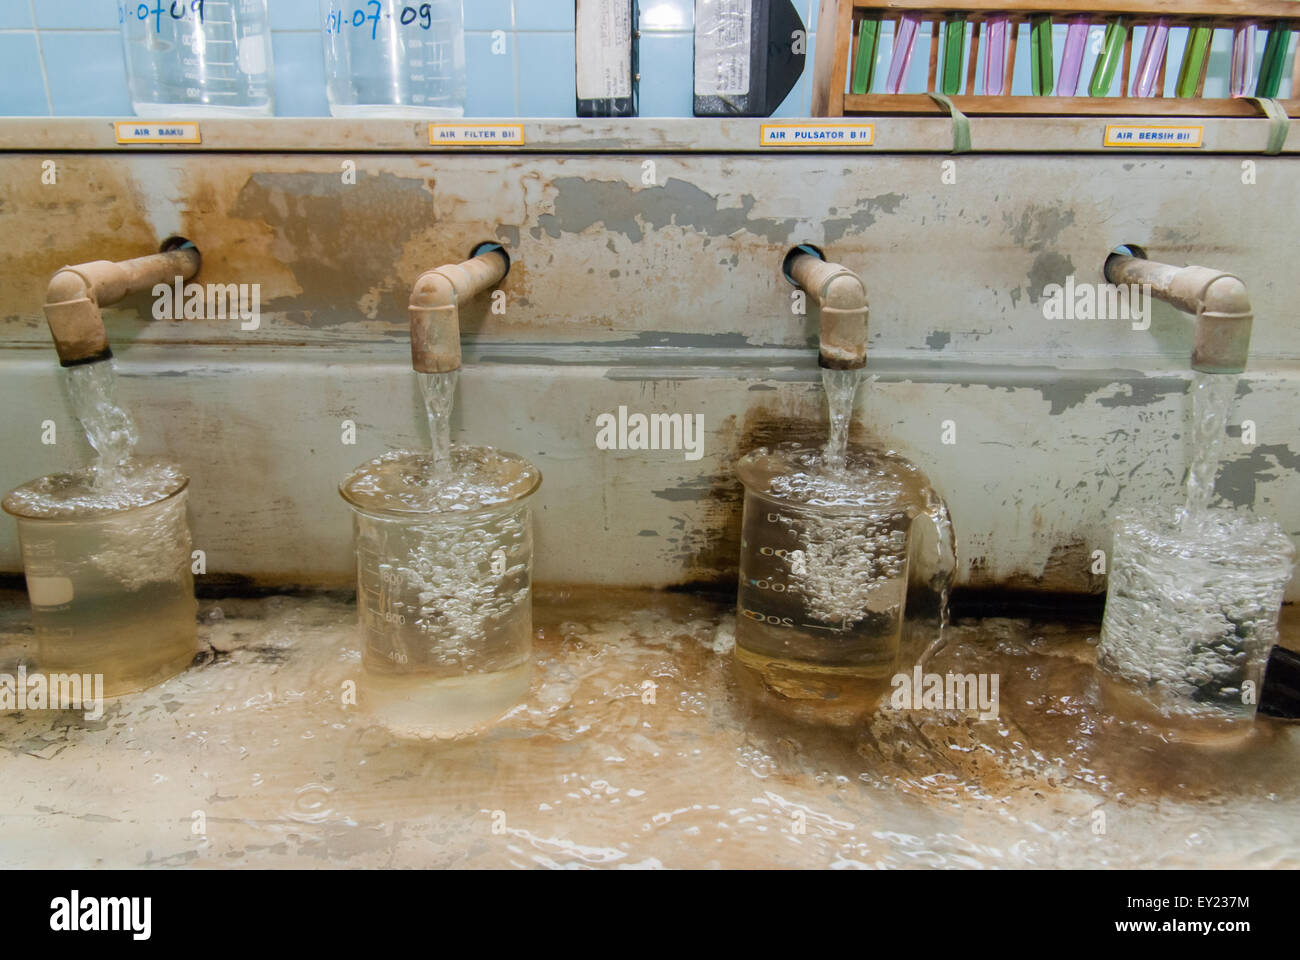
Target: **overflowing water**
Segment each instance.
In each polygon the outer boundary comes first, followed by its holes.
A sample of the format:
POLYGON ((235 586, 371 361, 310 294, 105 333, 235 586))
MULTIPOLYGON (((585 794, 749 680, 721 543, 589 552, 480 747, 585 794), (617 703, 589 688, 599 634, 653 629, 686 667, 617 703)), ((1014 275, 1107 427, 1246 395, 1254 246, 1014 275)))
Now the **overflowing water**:
POLYGON ((1135 697, 1154 709, 1178 736, 1197 737, 1231 732, 1253 718, 1268 652, 1277 639, 1279 611, 1292 570, 1295 549, 1276 522, 1250 513, 1211 506, 1237 387, 1238 376, 1195 373, 1189 462, 1183 503, 1164 511, 1127 511, 1116 517, 1107 602, 1096 663, 1106 677, 1118 682, 1108 688, 1116 699, 1135 697))
POLYGON ((459 371, 416 374, 429 423, 430 445, 427 451, 393 450, 357 468, 339 487, 353 509, 358 578, 358 614, 364 639, 362 701, 370 717, 403 738, 446 739, 476 733, 513 707, 528 689, 531 642, 531 515, 526 499, 540 484, 540 473, 527 460, 490 448, 451 443, 451 423, 459 371))
POLYGON ((736 660, 786 701, 839 701, 846 721, 867 712, 899 668, 923 661, 941 645, 947 618, 947 596, 955 565, 953 534, 946 507, 916 466, 891 452, 851 448, 847 440, 862 370, 822 370, 829 411, 829 438, 822 449, 785 444, 753 451, 737 465, 745 493, 736 649, 736 660), (933 598, 936 623, 904 615, 911 581, 923 583, 933 598), (916 518, 925 518, 931 530, 913 530, 916 518))
POLYGON ((186 667, 195 655, 196 631, 190 535, 186 519, 186 477, 174 463, 135 457, 138 432, 129 413, 116 397, 116 381, 111 360, 68 368, 67 379, 72 407, 96 456, 90 466, 74 471, 43 476, 8 493, 2 507, 16 517, 41 670, 104 675, 104 692, 110 697, 145 689, 186 667))
MULTIPOLYGON (((1093 627, 1005 620, 958 621, 930 670, 998 673, 1002 691, 999 717, 984 721, 948 711, 896 711, 883 704, 855 726, 801 725, 753 704, 734 678, 730 646, 734 607, 701 597, 652 591, 543 589, 535 597, 531 687, 519 706, 475 740, 429 743, 396 737, 346 696, 351 684, 363 684, 355 608, 346 600, 281 597, 204 601, 199 619, 204 660, 163 685, 108 706, 102 722, 46 711, 0 714, 5 774, 0 780, 0 862, 9 867, 232 867, 855 868, 950 867, 1261 868, 1300 866, 1300 730, 1264 721, 1245 745, 1210 752, 1133 735, 1143 721, 1132 712, 1103 710, 1094 699, 1093 627), (191 812, 204 811, 208 830, 196 835, 191 812), (1096 833, 1097 811, 1106 813, 1106 832, 1096 833)), ((21 593, 0 594, 0 669, 9 670, 31 640, 21 593)))

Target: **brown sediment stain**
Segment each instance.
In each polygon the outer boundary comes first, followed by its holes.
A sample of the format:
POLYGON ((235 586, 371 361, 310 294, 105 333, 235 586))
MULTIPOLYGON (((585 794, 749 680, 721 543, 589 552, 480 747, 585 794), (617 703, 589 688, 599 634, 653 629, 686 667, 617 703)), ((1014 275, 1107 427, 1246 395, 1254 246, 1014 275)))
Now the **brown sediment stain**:
MULTIPOLYGON (((1092 574, 1094 545, 1079 538, 1070 538, 1053 546, 1041 572, 1018 571, 998 577, 995 586, 1007 589, 1070 593, 1098 593, 1104 591, 1106 580, 1105 574, 1092 574)), ((976 580, 973 563, 971 581, 982 585, 991 584, 987 578, 976 580)), ((1034 525, 1036 533, 1041 533, 1041 523, 1036 521, 1034 525)))
MULTIPOLYGON (((678 585, 707 588, 728 588, 734 586, 738 574, 743 487, 735 473, 735 464, 743 455, 759 447, 794 442, 810 446, 824 446, 829 430, 822 388, 809 385, 805 391, 779 391, 763 395, 763 401, 750 406, 739 423, 734 415, 726 418, 710 442, 723 448, 723 470, 711 474, 686 478, 680 486, 655 492, 661 500, 704 502, 703 519, 689 527, 684 517, 668 516, 672 527, 664 532, 665 547, 680 568, 678 585)), ((850 430, 850 441, 856 445, 878 446, 877 439, 867 428, 861 416, 854 417, 850 430)))
MULTIPOLYGON (((9 331, 43 326, 42 308, 49 279, 62 266, 96 260, 118 260, 156 253, 162 239, 149 221, 143 194, 148 185, 137 182, 129 157, 63 156, 57 160, 57 184, 42 184, 39 156, 8 156, 2 160, 0 186, 4 234, 8 240, 0 251, 0 282, 9 310, 0 320, 9 331)), ((122 335, 123 321, 135 322, 134 310, 113 309, 104 313, 111 340, 122 335)))
MULTIPOLYGON (((344 184, 338 172, 240 172, 235 177, 244 179, 236 194, 223 208, 229 209, 238 232, 251 226, 264 240, 242 273, 259 270, 258 262, 267 259, 283 269, 291 283, 274 284, 263 295, 265 305, 272 310, 287 306, 276 301, 291 300, 294 311, 286 320, 318 328, 377 318, 382 312, 404 324, 410 283, 403 283, 398 261, 410 237, 438 226, 431 183, 423 179, 357 170, 356 184, 344 184)), ((206 273, 207 248, 196 238, 204 252, 206 273)))

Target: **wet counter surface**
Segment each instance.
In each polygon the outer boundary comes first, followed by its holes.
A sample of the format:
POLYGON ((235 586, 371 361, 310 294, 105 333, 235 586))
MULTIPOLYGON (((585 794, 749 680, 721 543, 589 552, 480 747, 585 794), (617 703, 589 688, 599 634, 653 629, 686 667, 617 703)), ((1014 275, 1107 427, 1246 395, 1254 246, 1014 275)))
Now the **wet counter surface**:
MULTIPOLYGON (((353 605, 335 598, 278 597, 200 602, 202 654, 190 670, 147 692, 109 703, 98 721, 67 711, 0 714, 0 863, 7 867, 1017 867, 1298 867, 1300 858, 1300 730, 1264 720, 1246 742, 1218 748, 1165 742, 1133 719, 1101 710, 1092 665, 1096 627, 997 619, 959 621, 931 672, 998 673, 1000 714, 986 721, 952 711, 881 711, 844 727, 800 724, 748 698, 732 671, 733 608, 724 602, 685 595, 597 589, 539 591, 536 598, 534 667, 530 698, 485 735, 447 743, 397 741, 344 695, 361 670, 353 605)), ((0 668, 9 673, 33 650, 25 594, 0 592, 0 668)))

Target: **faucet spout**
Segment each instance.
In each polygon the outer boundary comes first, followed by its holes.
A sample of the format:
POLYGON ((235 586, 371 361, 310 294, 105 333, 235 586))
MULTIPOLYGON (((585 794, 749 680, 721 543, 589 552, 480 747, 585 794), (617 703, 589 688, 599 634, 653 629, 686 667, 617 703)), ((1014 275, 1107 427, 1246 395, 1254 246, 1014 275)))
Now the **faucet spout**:
POLYGON ((1105 262, 1104 274, 1107 281, 1116 284, 1149 284, 1152 295, 1194 316, 1196 321, 1192 368, 1200 372, 1223 374, 1240 374, 1246 367, 1253 316, 1246 286, 1236 275, 1200 266, 1177 267, 1126 254, 1112 253, 1105 262))
POLYGON ((494 245, 461 264, 446 265, 425 272, 415 281, 409 305, 412 360, 414 370, 421 373, 444 373, 459 369, 461 364, 459 304, 500 283, 509 270, 509 258, 501 247, 494 245))
POLYGON ((817 301, 820 310, 819 361, 821 366, 833 369, 859 369, 865 367, 869 307, 865 284, 857 274, 838 264, 825 261, 813 253, 800 251, 791 256, 785 265, 790 279, 817 301))
POLYGON ((103 361, 112 357, 102 317, 102 308, 118 302, 130 294, 146 290, 179 277, 188 280, 198 272, 201 262, 198 250, 190 245, 165 252, 117 262, 99 260, 60 268, 50 280, 43 309, 56 347, 61 365, 67 367, 103 361))

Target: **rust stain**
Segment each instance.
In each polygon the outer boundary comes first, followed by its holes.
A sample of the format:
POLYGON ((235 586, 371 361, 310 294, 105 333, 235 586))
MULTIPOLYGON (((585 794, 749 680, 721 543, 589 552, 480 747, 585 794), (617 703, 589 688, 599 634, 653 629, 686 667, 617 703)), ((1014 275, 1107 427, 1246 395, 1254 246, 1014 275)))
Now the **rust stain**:
MULTIPOLYGON (((124 259, 156 252, 162 239, 148 221, 141 186, 132 175, 130 159, 109 157, 63 156, 57 162, 57 182, 51 186, 41 182, 41 157, 6 157, 5 176, 0 179, 0 228, 9 241, 0 252, 0 282, 7 310, 3 322, 7 331, 43 327, 41 308, 49 279, 60 266, 99 259, 124 259)), ((105 313, 110 339, 121 334, 114 321, 128 311, 118 309, 105 313)))

